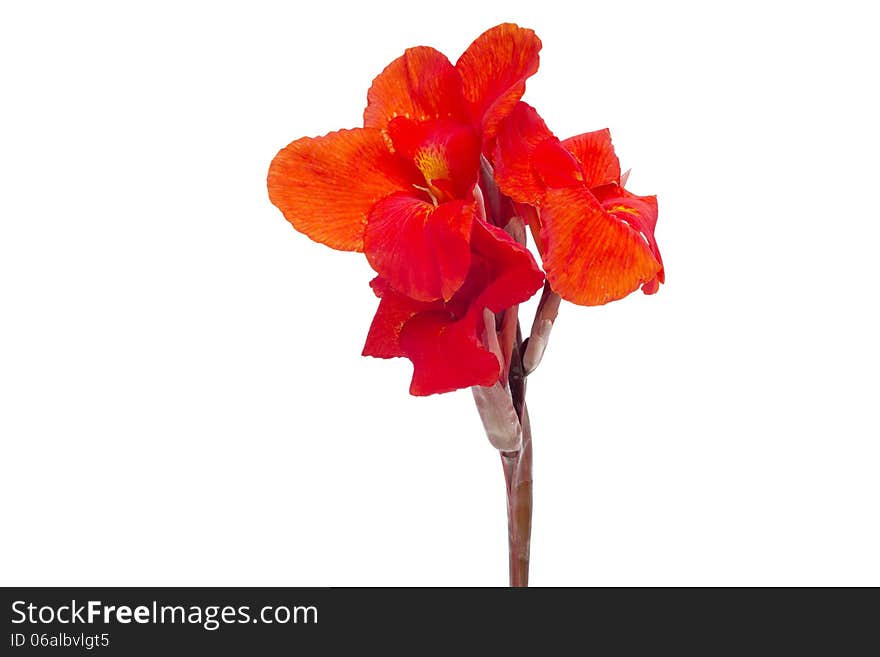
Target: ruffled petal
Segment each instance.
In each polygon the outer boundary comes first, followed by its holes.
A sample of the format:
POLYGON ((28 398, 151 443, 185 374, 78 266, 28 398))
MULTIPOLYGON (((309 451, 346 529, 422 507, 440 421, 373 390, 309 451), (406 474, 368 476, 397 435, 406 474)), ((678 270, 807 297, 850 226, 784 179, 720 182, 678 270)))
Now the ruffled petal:
POLYGON ((461 201, 454 201, 436 206, 406 193, 398 193, 390 196, 376 204, 369 216, 364 243, 364 251, 373 269, 397 291, 418 301, 449 300, 461 286, 470 267, 470 252, 469 241, 474 212, 474 204, 461 201))
POLYGON ((547 277, 552 287, 562 297, 580 305, 599 305, 622 298, 655 278, 661 270, 661 266, 642 234, 631 222, 620 218, 620 213, 627 214, 621 206, 608 213, 596 198, 585 188, 552 189, 546 193, 541 211, 542 227, 541 232, 545 248, 542 257, 547 277))
POLYGON ((388 286, 387 282, 377 276, 370 284, 376 294, 381 300, 370 327, 363 350, 361 355, 381 358, 406 357, 400 345, 400 336, 405 324, 417 314, 434 308, 439 305, 416 301, 396 292, 388 286))
POLYGON ((524 93, 526 79, 537 71, 539 63, 540 40, 533 31, 510 23, 505 23, 492 28, 480 35, 461 56, 456 64, 464 85, 464 94, 470 106, 474 124, 481 127, 484 141, 492 138, 500 121, 507 116, 524 93))
POLYGON ((369 332, 363 354, 386 358, 405 355, 413 362, 414 371, 410 392, 415 395, 429 395, 477 385, 492 386, 502 374, 499 360, 484 341, 484 308, 496 313, 531 297, 543 284, 543 274, 528 251, 513 240, 503 231, 476 219, 472 231, 472 260, 466 281, 450 301, 419 302, 400 294, 381 278, 375 279, 371 285, 381 300, 369 332))
POLYGON ((561 141, 563 147, 573 155, 580 165, 586 186, 592 188, 610 184, 620 184, 621 171, 619 161, 614 151, 609 130, 604 129, 575 136, 561 141))
POLYGON ((499 125, 493 157, 495 177, 500 190, 506 195, 519 202, 533 204, 539 203, 546 189, 546 184, 533 165, 532 156, 536 148, 543 143, 558 141, 534 108, 523 102, 518 102, 507 118, 499 125))
POLYGON ((446 392, 475 385, 492 385, 500 376, 500 365, 496 357, 482 343, 475 323, 458 321, 442 302, 427 303, 415 301, 395 291, 382 278, 377 278, 370 284, 381 300, 367 337, 363 355, 384 358, 403 356, 411 359, 414 369, 410 390, 411 394, 420 396, 446 392))
POLYGON ((270 199, 296 229, 316 241, 336 249, 348 251, 363 251, 367 218, 376 202, 396 192, 412 189, 413 177, 399 157, 391 153, 380 131, 368 129, 354 129, 335 132, 316 138, 303 138, 293 142, 277 154, 270 165, 267 182, 270 199))
POLYGON ((529 299, 543 284, 543 274, 529 251, 514 241, 503 230, 475 220, 472 235, 472 265, 467 280, 457 295, 441 310, 420 313, 405 323, 400 339, 401 348, 414 364, 414 373, 410 391, 413 395, 425 395, 473 386, 490 386, 497 382, 501 374, 501 363, 482 338, 484 330, 484 308, 496 313, 529 299))
POLYGON ((406 323, 400 335, 400 343, 403 353, 413 362, 414 370, 410 390, 411 394, 420 396, 451 391, 476 385, 490 386, 499 380, 501 366, 496 356, 482 344, 475 329, 469 323, 457 322, 447 311, 435 311, 418 314, 406 323))
POLYGON ((474 226, 471 240, 474 260, 479 262, 484 269, 485 283, 477 296, 470 304, 470 313, 480 313, 485 308, 497 313, 513 305, 526 301, 543 285, 544 275, 531 253, 524 247, 513 240, 505 231, 481 221, 477 221, 474 226))
POLYGON ((462 122, 469 122, 468 106, 464 99, 460 75, 445 56, 433 48, 421 46, 407 49, 403 55, 392 62, 374 80, 368 92, 368 103, 364 113, 364 127, 384 129, 393 118, 401 116, 417 121, 433 119, 446 119, 462 122))

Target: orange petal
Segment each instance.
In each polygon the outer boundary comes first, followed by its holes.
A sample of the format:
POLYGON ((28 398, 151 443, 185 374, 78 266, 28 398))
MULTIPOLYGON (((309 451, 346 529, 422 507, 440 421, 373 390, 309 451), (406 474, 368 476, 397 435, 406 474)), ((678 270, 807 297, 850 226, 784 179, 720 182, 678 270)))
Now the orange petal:
POLYGON ((316 138, 302 138, 292 143, 278 153, 270 165, 267 182, 270 199, 296 229, 316 241, 336 249, 348 251, 362 251, 367 218, 376 202, 399 190, 412 189, 412 177, 398 157, 390 152, 380 130, 354 129, 335 132, 316 138))
POLYGON ((563 147, 571 153, 580 164, 587 187, 592 188, 612 183, 620 184, 621 171, 619 161, 614 151, 609 130, 604 129, 578 135, 562 141, 563 147))
POLYGON ((539 64, 539 53, 542 43, 533 31, 510 23, 505 23, 492 28, 480 35, 461 56, 456 64, 464 85, 464 94, 470 106, 474 123, 482 128, 484 140, 491 139, 495 133, 499 122, 508 115, 525 91, 525 80, 537 71, 539 64))
POLYGON ((641 234, 628 222, 605 210, 596 198, 585 187, 548 190, 541 212, 543 241, 546 248, 542 256, 547 277, 553 289, 563 298, 581 305, 599 305, 622 298, 655 278, 662 267, 641 234))
POLYGON ((535 110, 525 102, 519 102, 508 117, 501 123, 498 130, 494 154, 495 177, 498 185, 502 192, 516 201, 523 203, 535 204, 539 202, 546 189, 546 183, 532 164, 532 155, 537 147, 547 141, 558 141, 535 110))
POLYGON ((639 231, 647 242, 660 267, 655 279, 645 284, 641 290, 647 294, 654 294, 658 289, 660 283, 665 283, 665 273, 661 256, 654 235, 658 214, 657 196, 638 196, 622 189, 619 197, 600 199, 603 207, 617 218, 630 224, 635 230, 639 231))
POLYGON ((409 194, 397 193, 377 203, 369 216, 364 245, 365 253, 372 267, 395 290, 417 301, 449 300, 462 285, 470 266, 470 247, 469 243, 474 211, 474 204, 461 201, 453 201, 436 206, 409 194))
POLYGON ((446 56, 432 48, 423 46, 408 49, 384 69, 374 80, 368 92, 368 103, 364 113, 364 127, 384 129, 394 117, 403 116, 415 121, 434 119, 449 119, 461 122, 468 122, 468 108, 463 96, 461 78, 446 56))

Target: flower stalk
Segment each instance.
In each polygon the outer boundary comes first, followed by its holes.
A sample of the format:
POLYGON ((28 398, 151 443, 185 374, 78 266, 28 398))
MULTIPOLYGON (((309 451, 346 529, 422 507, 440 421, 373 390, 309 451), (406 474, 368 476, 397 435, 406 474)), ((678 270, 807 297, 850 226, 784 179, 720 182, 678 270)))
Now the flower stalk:
MULTIPOLYGON (((499 322, 489 311, 485 313, 486 334, 485 340, 502 365, 502 382, 492 387, 473 387, 473 393, 489 442, 499 450, 505 482, 507 505, 509 557, 509 580, 511 588, 528 586, 532 513, 532 452, 531 431, 525 400, 527 371, 523 360, 529 340, 523 341, 519 318, 519 307, 516 303, 499 315, 499 322)), ((487 220, 502 228, 522 247, 526 247, 527 238, 524 222, 517 214, 513 202, 498 190, 491 164, 483 157, 481 163, 477 198, 480 212, 487 220)), ((555 296, 547 287, 538 310, 540 314, 548 297, 555 296)))
POLYGON ((528 586, 532 511, 532 446, 531 431, 525 399, 526 385, 526 377, 522 362, 522 348, 521 333, 517 325, 516 343, 512 355, 508 383, 514 408, 518 418, 522 433, 522 446, 517 452, 501 452, 501 457, 507 493, 510 587, 524 587, 528 586))
POLYGON ((532 512, 532 450, 530 436, 525 435, 522 450, 515 453, 500 453, 504 472, 507 496, 509 552, 509 575, 511 587, 527 587, 529 579, 530 547, 532 512))

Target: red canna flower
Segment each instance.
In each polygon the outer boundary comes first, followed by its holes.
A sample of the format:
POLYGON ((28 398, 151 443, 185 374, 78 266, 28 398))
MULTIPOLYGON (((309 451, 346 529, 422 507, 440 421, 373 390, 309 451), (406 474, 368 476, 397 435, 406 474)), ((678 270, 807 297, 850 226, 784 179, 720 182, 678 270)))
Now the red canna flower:
POLYGON ((532 497, 532 434, 526 402, 526 381, 541 361, 562 297, 584 305, 599 305, 638 290, 653 294, 664 279, 663 265, 653 234, 657 218, 656 197, 640 197, 628 192, 607 129, 559 141, 531 107, 520 101, 527 78, 537 70, 540 42, 533 32, 508 23, 489 30, 475 40, 454 66, 440 52, 428 47, 410 48, 376 77, 369 91, 363 127, 295 141, 275 156, 268 174, 269 197, 297 230, 335 249, 363 252, 377 274, 370 285, 380 300, 365 342, 362 355, 382 358, 405 357, 414 363, 410 394, 427 395, 470 387, 488 440, 500 453, 507 495, 510 581, 515 587, 528 585, 532 497), (528 338, 522 339, 519 306, 543 285, 545 276, 526 247, 525 223, 529 224, 545 265, 547 280, 528 338))
POLYGON ((599 305, 624 297, 640 287, 647 294, 654 294, 664 279, 662 260, 654 236, 658 211, 656 196, 637 196, 624 189, 619 164, 608 129, 583 134, 561 141, 555 137, 534 109, 520 101, 498 129, 493 156, 496 180, 501 190, 517 202, 534 206, 536 211, 528 212, 530 226, 541 254, 547 278, 554 291, 567 300, 583 305, 599 305))
POLYGON ((425 302, 412 299, 394 290, 384 279, 378 277, 370 284, 381 301, 366 340, 363 355, 384 358, 405 356, 413 362, 414 370, 410 391, 412 395, 429 395, 477 385, 492 386, 502 378, 503 366, 492 350, 484 321, 484 309, 497 313, 528 299, 542 286, 544 276, 529 252, 512 240, 503 230, 475 220, 471 240, 472 254, 470 267, 464 283, 448 301, 425 302))
POLYGON ((450 301, 471 272, 471 238, 475 221, 474 189, 477 181, 482 145, 493 137, 499 123, 512 110, 524 91, 525 79, 537 70, 540 41, 532 31, 506 23, 481 34, 453 66, 443 54, 429 47, 410 48, 373 81, 364 115, 364 127, 296 140, 276 155, 268 174, 269 197, 296 229, 314 240, 336 249, 364 252, 371 266, 391 289, 418 302, 450 301))

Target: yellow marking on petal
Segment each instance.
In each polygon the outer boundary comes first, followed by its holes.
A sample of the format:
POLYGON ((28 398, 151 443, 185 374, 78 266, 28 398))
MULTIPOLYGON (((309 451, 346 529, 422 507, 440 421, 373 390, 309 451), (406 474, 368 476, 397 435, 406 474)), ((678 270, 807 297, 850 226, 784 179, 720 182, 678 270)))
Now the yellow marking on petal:
POLYGON ((423 175, 425 179, 430 185, 431 180, 450 179, 450 173, 445 148, 435 145, 431 145, 418 151, 414 158, 414 163, 423 175))
POLYGON ((638 216, 639 214, 638 210, 627 206, 621 205, 613 205, 608 211, 613 213, 616 212, 620 212, 628 214, 634 216, 638 216))

